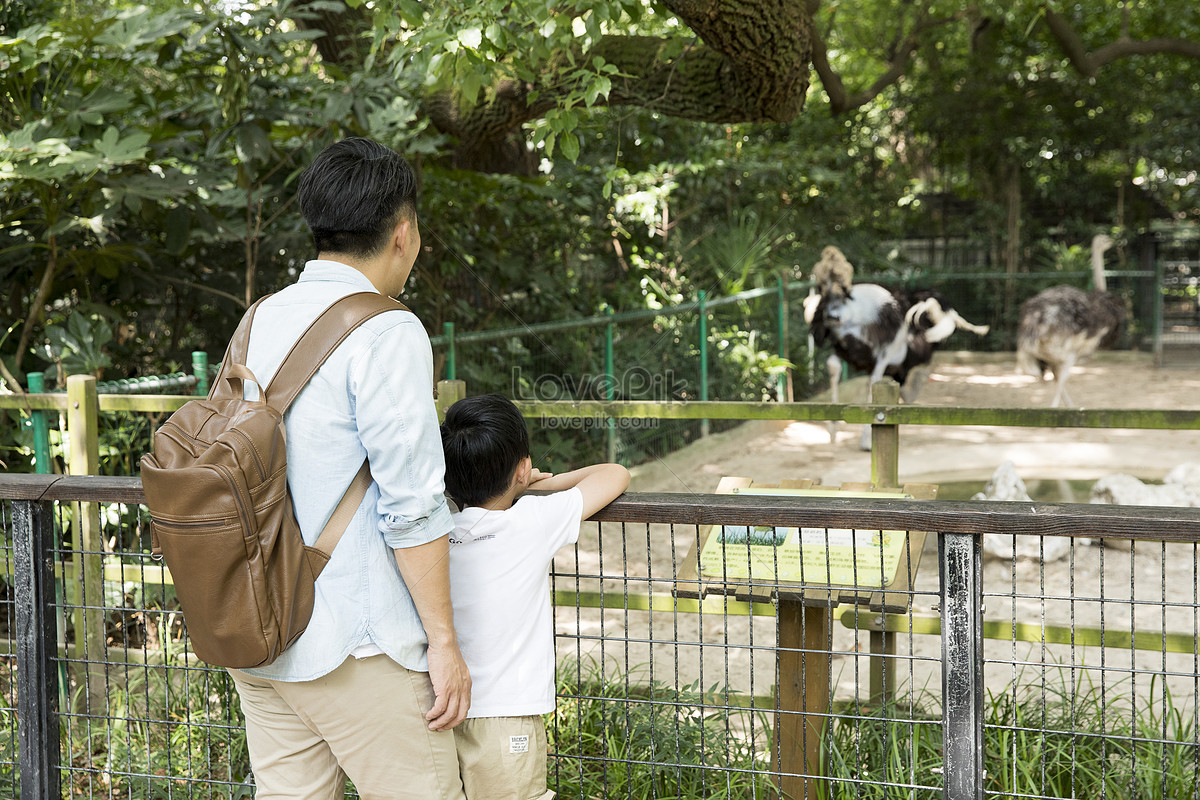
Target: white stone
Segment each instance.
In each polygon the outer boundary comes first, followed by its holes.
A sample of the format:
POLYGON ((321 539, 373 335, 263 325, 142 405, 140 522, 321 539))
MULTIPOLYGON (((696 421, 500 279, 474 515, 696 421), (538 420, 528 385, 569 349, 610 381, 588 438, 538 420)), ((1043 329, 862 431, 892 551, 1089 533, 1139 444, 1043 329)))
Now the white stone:
POLYGON ((1148 484, 1133 476, 1121 473, 1104 477, 1095 483, 1090 492, 1090 503, 1102 504, 1146 506, 1200 507, 1200 475, 1200 464, 1185 464, 1174 469, 1163 484, 1148 484))
MULTIPOLYGON (((1046 562, 1059 560, 1066 556, 1070 549, 1070 539, 1062 537, 1011 536, 988 534, 983 536, 982 547, 984 556, 1009 561, 1020 559, 1046 562)), ((1018 474, 1013 461, 1006 461, 997 468, 983 490, 973 496, 971 500, 1032 502, 1025 484, 1018 474)))

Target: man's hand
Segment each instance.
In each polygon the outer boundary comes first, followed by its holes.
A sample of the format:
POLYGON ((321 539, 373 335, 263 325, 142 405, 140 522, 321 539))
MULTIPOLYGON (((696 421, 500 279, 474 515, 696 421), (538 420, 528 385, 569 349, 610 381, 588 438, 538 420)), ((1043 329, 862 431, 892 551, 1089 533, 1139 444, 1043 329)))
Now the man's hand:
POLYGON ((470 706, 471 694, 471 679, 466 665, 456 644, 439 648, 430 643, 427 652, 429 674, 435 695, 433 708, 425 716, 432 731, 449 731, 465 719, 470 706))

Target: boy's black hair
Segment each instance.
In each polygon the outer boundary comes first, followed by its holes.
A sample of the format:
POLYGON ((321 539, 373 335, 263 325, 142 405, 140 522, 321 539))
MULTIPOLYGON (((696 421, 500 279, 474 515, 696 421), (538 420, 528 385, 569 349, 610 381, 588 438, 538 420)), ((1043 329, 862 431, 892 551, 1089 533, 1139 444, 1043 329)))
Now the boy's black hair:
POLYGON ((447 493, 459 507, 479 506, 509 490, 518 465, 530 452, 529 436, 525 421, 512 401, 500 394, 487 394, 464 398, 451 405, 440 428, 446 466, 445 483, 447 493))
POLYGON ((333 253, 369 258, 381 252, 402 215, 415 216, 417 181, 413 169, 398 153, 373 140, 355 137, 338 141, 322 150, 304 172, 299 182, 298 195, 301 212, 311 231, 317 252, 333 253))

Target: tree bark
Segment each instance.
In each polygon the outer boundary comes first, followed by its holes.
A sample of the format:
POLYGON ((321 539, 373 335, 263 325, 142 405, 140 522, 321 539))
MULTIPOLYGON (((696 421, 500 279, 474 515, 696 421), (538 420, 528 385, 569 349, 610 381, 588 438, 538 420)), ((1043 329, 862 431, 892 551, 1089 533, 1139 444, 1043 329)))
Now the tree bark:
MULTIPOLYGON (((690 27, 697 36, 676 59, 663 56, 673 40, 646 36, 606 36, 580 58, 586 62, 599 55, 629 77, 614 79, 607 105, 635 105, 670 116, 720 123, 789 121, 801 113, 808 89, 812 48, 812 3, 798 3, 793 0, 665 0, 664 5, 690 27)), ((425 99, 425 110, 436 128, 458 140, 452 161, 456 167, 489 171, 530 172, 535 165, 519 129, 522 124, 540 117, 575 87, 549 74, 538 86, 510 83, 499 87, 489 100, 461 113, 457 97, 435 95, 425 99), (537 102, 528 99, 534 87, 538 90, 537 102)), ((303 9, 296 22, 300 27, 325 30, 327 35, 315 40, 322 59, 349 68, 362 59, 364 42, 354 35, 370 24, 361 8, 349 9, 342 4, 326 2, 303 9)))

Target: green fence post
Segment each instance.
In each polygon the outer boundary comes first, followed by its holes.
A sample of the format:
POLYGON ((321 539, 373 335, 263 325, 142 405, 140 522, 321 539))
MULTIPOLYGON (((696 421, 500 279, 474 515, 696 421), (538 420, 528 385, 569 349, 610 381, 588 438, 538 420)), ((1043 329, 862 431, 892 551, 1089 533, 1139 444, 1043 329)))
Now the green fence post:
MULTIPOLYGON (((786 360, 788 356, 788 324, 786 295, 787 291, 787 282, 785 273, 778 276, 778 334, 779 338, 778 353, 780 358, 786 360)), ((777 381, 777 398, 780 402, 791 401, 790 393, 788 392, 789 376, 789 371, 785 369, 779 373, 777 381)))
MULTIPOLYGON (((699 398, 702 402, 708 400, 708 359, 706 294, 705 290, 698 290, 699 314, 699 339, 700 377, 699 398)), ((701 436, 708 436, 710 427, 709 419, 701 419, 701 436)))
MULTIPOLYGON (((615 400, 614 325, 612 318, 615 312, 611 306, 605 309, 610 318, 605 329, 605 400, 610 403, 615 400)), ((617 462, 617 435, 615 419, 610 416, 606 419, 607 459, 611 463, 617 462)))
POLYGON ((446 368, 446 380, 451 381, 456 380, 456 356, 455 333, 455 327, 453 322, 448 321, 443 324, 444 335, 446 340, 447 355, 446 368))
POLYGON ((192 351, 192 368, 193 374, 196 379, 195 395, 200 396, 207 396, 209 391, 209 370, 208 357, 206 351, 192 351))
MULTIPOLYGON (((52 473, 50 458, 50 448, 48 428, 48 423, 44 410, 32 410, 31 417, 34 445, 35 470, 39 474, 48 474, 52 473)), ((44 375, 39 372, 27 374, 27 384, 30 393, 40 394, 44 392, 44 375)))
POLYGON ((1157 245, 1154 260, 1154 299, 1152 324, 1153 328, 1153 362, 1156 367, 1161 367, 1163 362, 1164 298, 1163 294, 1164 270, 1163 260, 1157 252, 1157 245))
MULTIPOLYGON (((47 412, 40 410, 32 410, 31 419, 34 442, 35 469, 37 474, 52 474, 47 412)), ((62 594, 62 582, 55 580, 55 599, 59 606, 56 641, 60 649, 65 652, 65 618, 61 609, 64 607, 62 594)), ((59 661, 58 675, 59 709, 68 709, 67 688, 69 684, 66 661, 59 661)), ((44 375, 39 372, 26 374, 27 385, 30 393, 39 394, 44 392, 44 375)), ((56 551, 61 548, 61 541, 56 529, 53 534, 53 546, 56 551)))

